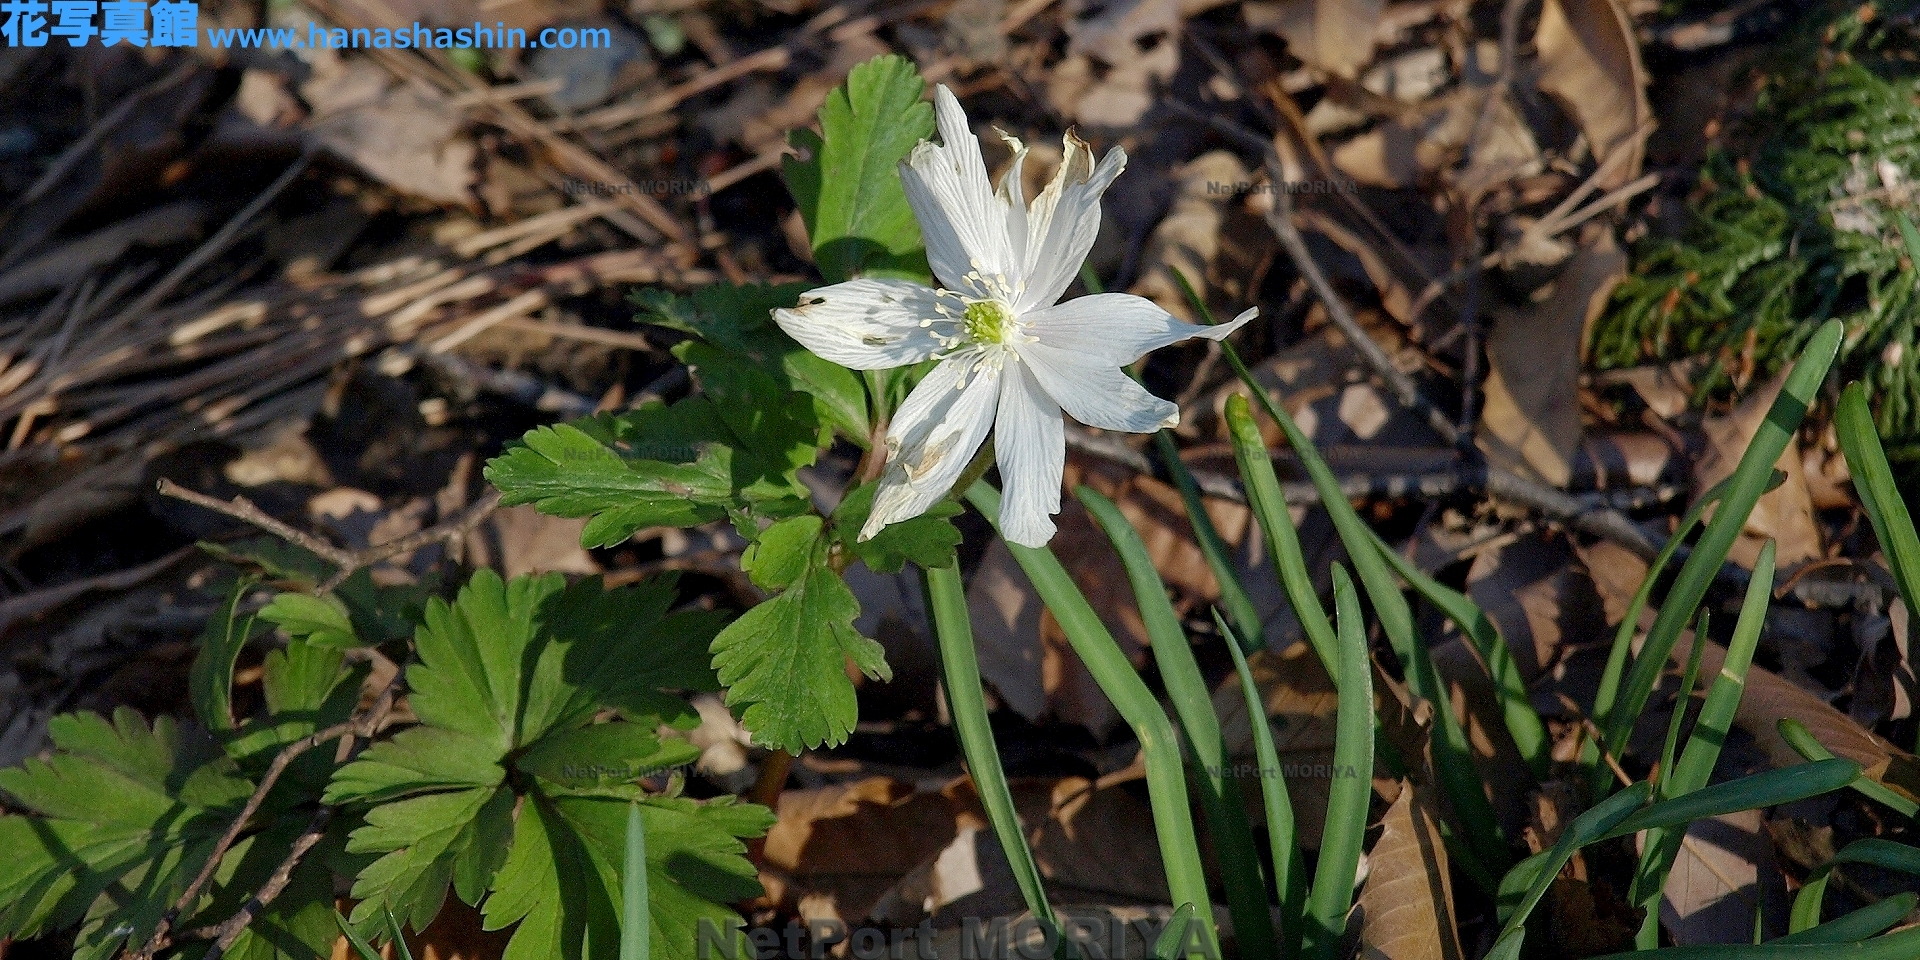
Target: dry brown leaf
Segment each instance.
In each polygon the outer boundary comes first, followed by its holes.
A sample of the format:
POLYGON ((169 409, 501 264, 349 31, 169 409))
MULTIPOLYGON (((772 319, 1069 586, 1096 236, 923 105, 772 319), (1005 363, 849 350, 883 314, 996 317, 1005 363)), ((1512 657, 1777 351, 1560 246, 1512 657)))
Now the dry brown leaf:
POLYGON ((1754 912, 1765 902, 1765 916, 1776 921, 1785 915, 1784 888, 1777 891, 1763 889, 1763 885, 1778 885, 1779 876, 1760 810, 1747 810, 1694 822, 1667 878, 1661 909, 1661 921, 1678 945, 1746 942, 1752 936, 1754 912))
POLYGON ((1047 95, 1054 108, 1081 123, 1102 127, 1129 127, 1139 122, 1153 104, 1155 86, 1171 79, 1180 65, 1181 6, 1174 0, 1080 0, 1067 5, 1068 54, 1049 74, 1047 95))
POLYGON ((1341 77, 1351 78, 1372 59, 1377 26, 1386 5, 1384 0, 1282 0, 1245 4, 1244 15, 1249 26, 1257 30, 1277 33, 1288 41, 1288 52, 1308 63, 1341 77))
MULTIPOLYGON (((1867 776, 1914 797, 1920 797, 1920 764, 1913 755, 1872 734, 1827 702, 1758 665, 1749 666, 1745 687, 1735 717, 1735 725, 1754 738, 1761 750, 1776 767, 1792 766, 1805 762, 1777 731, 1777 722, 1784 717, 1797 720, 1833 754, 1859 763, 1867 776)), ((1700 658, 1699 677, 1719 676, 1727 650, 1709 640, 1700 658)), ((1690 632, 1676 642, 1670 656, 1677 665, 1684 665, 1692 653, 1690 632)))
POLYGON ((467 539, 467 563, 476 566, 494 566, 509 578, 531 573, 556 572, 586 574, 600 573, 601 567, 579 544, 585 520, 554 517, 537 511, 530 505, 499 509, 492 513, 475 536, 467 539))
POLYGON ((1631 21, 1620 0, 1545 0, 1534 42, 1542 68, 1538 88, 1556 99, 1578 123, 1595 157, 1606 157, 1624 145, 1633 152, 1630 159, 1597 185, 1603 190, 1616 188, 1640 177, 1645 138, 1653 115, 1645 93, 1648 78, 1642 64, 1631 21))
MULTIPOLYGON (((1784 483, 1761 498, 1747 520, 1742 536, 1734 545, 1729 558, 1750 569, 1756 561, 1761 544, 1769 537, 1777 541, 1778 563, 1784 569, 1824 556, 1821 532, 1813 514, 1812 499, 1805 478, 1804 459, 1797 441, 1790 443, 1774 467, 1787 475, 1784 483)), ((1709 418, 1702 424, 1709 446, 1696 465, 1696 496, 1732 474, 1784 385, 1786 370, 1772 381, 1749 395, 1728 416, 1709 418)))
POLYGON ((440 203, 472 206, 478 147, 463 131, 462 113, 448 104, 445 97, 422 86, 394 82, 370 60, 348 60, 326 50, 316 50, 311 77, 301 87, 301 95, 313 108, 310 130, 317 144, 398 191, 440 203))
POLYGON ((1359 896, 1359 957, 1363 960, 1460 960, 1464 956, 1457 938, 1447 853, 1432 806, 1423 788, 1408 783, 1383 818, 1384 831, 1368 855, 1369 878, 1359 896))
POLYGON ((1523 308, 1499 311, 1486 346, 1489 367, 1478 444, 1494 464, 1535 475, 1553 485, 1564 486, 1570 481, 1582 434, 1578 392, 1580 353, 1589 323, 1626 271, 1626 258, 1608 229, 1602 229, 1565 264, 1546 297, 1523 308))
POLYGON ((1216 288, 1225 300, 1239 303, 1247 294, 1245 276, 1255 264, 1246 261, 1257 255, 1252 248, 1269 249, 1272 237, 1260 219, 1245 211, 1236 199, 1239 185, 1250 183, 1251 174, 1230 152, 1213 150, 1173 170, 1177 191, 1166 215, 1154 229, 1143 253, 1141 278, 1126 292, 1148 298, 1179 318, 1198 321, 1172 273, 1178 271, 1204 295, 1216 288), (1207 282, 1216 276, 1216 263, 1225 252, 1235 264, 1221 267, 1221 272, 1233 271, 1241 276, 1221 276, 1219 284, 1207 282), (1233 241, 1247 237, 1255 238, 1253 243, 1233 241))
POLYGON ((919 864, 936 856, 958 834, 963 804, 939 791, 916 791, 912 785, 884 777, 873 777, 842 784, 783 792, 776 803, 777 821, 767 834, 759 859, 763 866, 779 872, 778 890, 768 887, 777 902, 795 903, 808 899, 810 915, 855 920, 867 917, 887 892, 919 864))
POLYGON ((1488 87, 1457 89, 1383 121, 1372 130, 1339 144, 1329 152, 1334 166, 1361 183, 1387 188, 1416 186, 1454 165, 1471 143, 1471 166, 1457 175, 1458 187, 1473 195, 1514 177, 1536 172, 1540 166, 1539 150, 1530 128, 1506 98, 1483 111, 1488 87), (1488 120, 1480 123, 1484 111, 1488 120))
POLYGON ((1530 681, 1564 658, 1567 645, 1590 642, 1602 636, 1606 626, 1603 608, 1593 580, 1564 538, 1535 535, 1477 554, 1467 576, 1468 596, 1485 611, 1502 635, 1524 680, 1530 681))

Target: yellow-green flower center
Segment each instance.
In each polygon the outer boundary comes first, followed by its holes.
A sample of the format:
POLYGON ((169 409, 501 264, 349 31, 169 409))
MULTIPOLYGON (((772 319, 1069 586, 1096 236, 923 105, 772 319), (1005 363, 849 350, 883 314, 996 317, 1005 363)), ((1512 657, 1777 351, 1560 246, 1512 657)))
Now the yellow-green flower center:
POLYGON ((1013 329, 1013 319, 1006 307, 993 299, 971 302, 965 309, 962 320, 966 339, 974 344, 1001 344, 1006 343, 1013 329))

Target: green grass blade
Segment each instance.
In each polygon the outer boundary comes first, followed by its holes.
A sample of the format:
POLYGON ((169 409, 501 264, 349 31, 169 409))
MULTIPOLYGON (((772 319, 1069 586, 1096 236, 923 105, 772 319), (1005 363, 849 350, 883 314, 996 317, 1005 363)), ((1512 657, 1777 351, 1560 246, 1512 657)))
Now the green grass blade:
MULTIPOLYGON (((1599 729, 1606 729, 1623 680, 1633 638, 1638 629, 1640 619, 1664 570, 1703 518, 1706 510, 1721 500, 1729 481, 1723 481, 1711 488, 1685 513, 1671 536, 1649 566, 1642 583, 1631 600, 1618 627, 1596 696, 1592 719, 1599 729)), ((1611 782, 1610 767, 1602 762, 1602 744, 1586 738, 1582 746, 1579 763, 1588 773, 1590 791, 1597 797, 1605 796, 1611 782)), ((1775 473, 1770 479, 1785 478, 1775 473)))
POLYGON ((1272 960, 1278 952, 1250 824, 1238 791, 1228 780, 1224 741, 1210 695, 1185 632, 1144 542, 1116 505, 1100 493, 1082 485, 1075 493, 1117 550, 1127 573, 1160 675, 1193 753, 1201 788, 1202 809, 1215 837, 1230 914, 1238 937, 1239 953, 1250 960, 1272 960))
POLYGON ((1228 641, 1247 707, 1268 830, 1271 871, 1280 904, 1280 935, 1283 945, 1282 956, 1298 957, 1307 895, 1307 876, 1302 852, 1296 840, 1295 816, 1273 738, 1264 703, 1246 658, 1225 619, 1215 610, 1215 621, 1228 641))
POLYGON ((361 960, 382 960, 379 952, 354 930, 345 916, 336 909, 334 913, 336 923, 344 936, 349 942, 361 960))
MULTIPOLYGON (((1180 746, 1171 721, 1068 573, 1048 548, 1030 548, 1011 543, 1007 545, 1093 678, 1137 736, 1145 761, 1150 804, 1173 903, 1193 903, 1201 928, 1201 949, 1218 953, 1218 940, 1212 924, 1212 908, 1191 815, 1180 746)), ((998 522, 1000 493, 984 482, 975 482, 966 496, 990 521, 998 522)))
POLYGON ((1619 756, 1635 721, 1644 707, 1682 627, 1690 622, 1762 493, 1770 485, 1773 469, 1815 398, 1837 353, 1845 327, 1838 319, 1828 321, 1816 332, 1788 374, 1783 387, 1734 472, 1714 516, 1682 568, 1628 676, 1621 699, 1608 716, 1605 749, 1619 756))
POLYGON ((1039 870, 1022 827, 996 747, 987 712, 962 579, 957 564, 923 571, 933 628, 940 650, 945 694, 969 773, 1030 912, 1047 930, 1060 929, 1044 893, 1039 870))
MULTIPOLYGON (((1833 759, 1834 755, 1822 745, 1800 721, 1792 718, 1783 718, 1777 722, 1777 729, 1789 745, 1804 758, 1813 761, 1833 759)), ((1911 819, 1920 817, 1920 804, 1863 775, 1849 786, 1862 795, 1885 805, 1911 819)))
POLYGON ((1319 599, 1269 454, 1244 397, 1229 396, 1226 406, 1227 422, 1251 510, 1256 517, 1288 599, 1308 639, 1330 677, 1336 674, 1338 659, 1334 629, 1319 599))
POLYGON ((1920 877, 1920 849, 1893 841, 1877 838, 1868 838, 1851 843, 1837 853, 1833 859, 1815 869, 1798 893, 1793 905, 1789 933, 1799 933, 1813 928, 1819 924, 1825 890, 1831 873, 1836 866, 1847 864, 1867 864, 1920 877))
POLYGON ((1370 662, 1357 593, 1343 567, 1333 566, 1333 582, 1337 614, 1338 650, 1336 741, 1325 826, 1305 918, 1303 956, 1313 960, 1334 960, 1341 946, 1352 899, 1372 794, 1374 715, 1370 662))
MULTIPOLYGON (((1835 419, 1836 431, 1857 492, 1911 616, 1920 617, 1920 533, 1897 486, 1876 429, 1863 384, 1856 382, 1843 389, 1835 419)), ((1901 227, 1910 247, 1920 246, 1920 238, 1909 221, 1901 214, 1901 227)))
POLYGON ((649 960, 651 925, 649 906, 648 877, 644 820, 638 803, 630 803, 627 821, 622 879, 622 906, 619 960, 649 960))
POLYGON ((384 910, 387 927, 393 944, 394 944, 398 960, 414 960, 409 948, 405 942, 401 925, 389 907, 384 910))
POLYGON ((1553 847, 1518 864, 1501 883, 1503 894, 1512 889, 1525 889, 1517 903, 1507 904, 1502 896, 1501 912, 1505 926, 1486 960, 1512 960, 1520 956, 1527 920, 1560 872, 1578 849, 1600 839, 1640 808, 1651 795, 1650 784, 1636 783, 1587 810, 1571 822, 1553 847))
MULTIPOLYGON (((1225 545, 1204 509, 1197 484, 1175 449, 1171 430, 1161 430, 1155 437, 1157 449, 1180 493, 1194 525, 1198 544, 1221 585, 1220 605, 1245 642, 1270 647, 1257 612, 1233 571, 1225 545)), ((1201 321, 1210 326, 1219 322, 1180 269, 1172 269, 1172 274, 1187 301, 1201 321)))
POLYGON ((1815 925, 1773 940, 1773 944, 1832 944, 1852 942, 1879 935, 1901 921, 1920 904, 1920 894, 1905 892, 1884 899, 1825 923, 1815 925))
POLYGON ((1599 840, 1611 839, 1650 829, 1683 825, 1695 820, 1802 800, 1846 787, 1859 772, 1859 765, 1850 760, 1834 759, 1761 772, 1651 804, 1617 825, 1599 840))
POLYGON ((1171 915, 1167 924, 1151 946, 1149 956, 1157 960, 1174 960, 1179 957, 1186 941, 1188 929, 1194 918, 1194 909, 1192 903, 1182 903, 1171 915))
MULTIPOLYGON (((1479 773, 1473 768, 1471 743, 1450 706, 1450 699, 1424 644, 1414 633, 1411 610, 1377 545, 1377 537, 1352 508, 1333 473, 1297 425, 1255 385, 1230 347, 1226 354, 1283 432, 1314 483, 1356 570, 1382 628, 1402 664, 1410 692, 1434 705, 1433 765, 1437 776, 1464 831, 1467 848, 1489 874, 1503 871, 1511 861, 1479 773)), ((1227 418, 1252 501, 1254 486, 1261 486, 1260 500, 1281 497, 1276 480, 1269 493, 1266 482, 1273 475, 1270 458, 1260 440, 1245 398, 1236 394, 1227 400, 1227 418)), ((1283 500, 1279 500, 1278 518, 1287 519, 1283 500)), ((1264 530, 1267 514, 1258 512, 1264 530)))
MULTIPOLYGON (((1898 932, 1866 940, 1840 944, 1818 943, 1783 943, 1776 941, 1761 945, 1704 946, 1675 947, 1659 951, 1657 960, 1912 960, 1920 955, 1920 927, 1913 927, 1898 932)), ((1644 953, 1616 953, 1594 960, 1644 960, 1644 953)))
POLYGON ((1191 472, 1179 455, 1169 430, 1163 430, 1155 435, 1156 450, 1178 490, 1195 534, 1196 542, 1220 588, 1219 604, 1245 643, 1256 644, 1248 650, 1267 646, 1261 620, 1232 563, 1230 551, 1205 508, 1201 492, 1191 472))
POLYGON ((1372 541, 1396 572, 1453 622, 1470 641, 1483 659, 1493 680, 1504 723, 1520 754, 1536 777, 1543 781, 1549 776, 1551 762, 1551 742, 1542 720, 1532 704, 1510 649, 1496 627, 1480 607, 1465 595, 1433 579, 1374 534, 1372 541))
MULTIPOLYGON (((1690 655, 1676 698, 1676 707, 1672 712, 1655 777, 1657 790, 1663 788, 1665 782, 1672 774, 1688 703, 1696 686, 1699 665, 1705 650, 1705 643, 1696 642, 1690 655)), ((1702 609, 1695 634, 1699 638, 1705 638, 1708 634, 1710 623, 1710 610, 1702 609)))
MULTIPOLYGON (((1766 617, 1775 573, 1776 543, 1770 539, 1762 547, 1719 675, 1712 683, 1678 762, 1663 776, 1658 793, 1664 799, 1675 798, 1706 787, 1733 722, 1744 691, 1745 681, 1766 617)), ((1637 942, 1644 950, 1658 947, 1659 904, 1666 882, 1682 846, 1686 828, 1649 830, 1630 893, 1630 902, 1648 910, 1637 942)), ((1702 610, 1703 626, 1695 638, 1689 682, 1708 643, 1702 610)), ((1676 718, 1684 713, 1684 702, 1676 710, 1676 718)))

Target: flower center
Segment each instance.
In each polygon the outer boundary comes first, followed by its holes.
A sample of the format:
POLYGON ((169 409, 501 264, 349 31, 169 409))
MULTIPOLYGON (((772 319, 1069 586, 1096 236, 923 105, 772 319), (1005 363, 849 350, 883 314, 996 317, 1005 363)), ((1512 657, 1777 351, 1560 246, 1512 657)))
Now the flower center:
POLYGON ((962 319, 964 334, 967 340, 976 344, 1004 344, 1012 337, 1015 325, 1011 312, 1002 304, 994 300, 973 301, 966 307, 962 319))

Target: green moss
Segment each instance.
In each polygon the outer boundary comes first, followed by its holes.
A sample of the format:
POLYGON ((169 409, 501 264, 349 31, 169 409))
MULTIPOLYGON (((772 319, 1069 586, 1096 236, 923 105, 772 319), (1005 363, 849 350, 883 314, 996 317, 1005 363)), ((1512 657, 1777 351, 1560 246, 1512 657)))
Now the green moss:
POLYGON ((1650 241, 1636 251, 1636 267, 1594 329, 1591 357, 1603 369, 1701 354, 1712 360, 1702 393, 1723 393, 1741 376, 1767 377, 1790 363, 1823 320, 1839 316, 1848 330, 1840 358, 1843 378, 1866 380, 1874 394, 1876 423, 1896 457, 1920 455, 1920 351, 1914 348, 1920 321, 1920 274, 1900 226, 1901 215, 1920 221, 1920 67, 1910 55, 1913 28, 1846 13, 1770 62, 1782 64, 1760 95, 1745 155, 1710 155, 1686 234, 1678 241, 1650 241))

